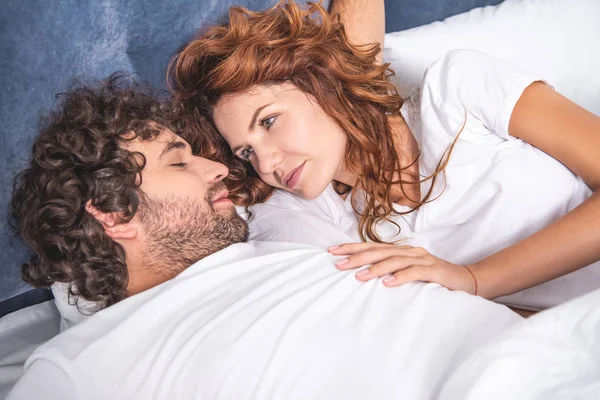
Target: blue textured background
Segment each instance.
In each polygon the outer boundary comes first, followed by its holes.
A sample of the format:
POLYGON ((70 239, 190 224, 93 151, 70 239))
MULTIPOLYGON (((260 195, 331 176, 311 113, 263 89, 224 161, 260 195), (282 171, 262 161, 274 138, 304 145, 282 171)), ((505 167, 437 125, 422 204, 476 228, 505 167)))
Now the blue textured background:
MULTIPOLYGON (((14 174, 23 167, 29 156, 31 143, 36 136, 39 116, 53 106, 56 94, 66 89, 74 77, 88 78, 104 78, 116 70, 136 72, 144 79, 158 87, 164 87, 165 69, 171 56, 202 26, 222 19, 230 5, 242 4, 256 11, 275 4, 277 0, 113 0, 91 1, 69 0, 3 0, 0 4, 0 276, 0 302, 29 289, 20 279, 20 266, 29 256, 23 244, 15 239, 7 223, 7 213, 14 174)), ((502 0, 387 0, 386 5, 386 28, 388 32, 406 29, 435 21, 482 5, 497 4, 502 0)))

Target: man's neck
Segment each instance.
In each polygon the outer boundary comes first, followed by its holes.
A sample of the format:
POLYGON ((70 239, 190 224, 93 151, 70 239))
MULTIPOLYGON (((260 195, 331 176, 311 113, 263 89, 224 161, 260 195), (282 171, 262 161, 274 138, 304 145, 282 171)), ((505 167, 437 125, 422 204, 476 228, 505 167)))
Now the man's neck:
POLYGON ((165 260, 161 261, 155 259, 147 260, 140 256, 137 260, 133 257, 128 257, 127 263, 129 278, 127 289, 127 295, 130 296, 143 292, 174 278, 188 266, 182 266, 174 265, 172 261, 165 260))

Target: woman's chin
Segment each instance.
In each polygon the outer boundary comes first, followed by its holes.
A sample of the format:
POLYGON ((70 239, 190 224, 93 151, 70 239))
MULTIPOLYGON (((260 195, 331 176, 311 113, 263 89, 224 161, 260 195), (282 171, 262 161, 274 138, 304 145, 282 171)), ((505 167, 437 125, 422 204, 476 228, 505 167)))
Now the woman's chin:
POLYGON ((290 191, 292 193, 306 200, 313 200, 320 196, 326 189, 327 185, 320 185, 314 184, 312 185, 306 185, 309 187, 303 187, 303 188, 290 191))

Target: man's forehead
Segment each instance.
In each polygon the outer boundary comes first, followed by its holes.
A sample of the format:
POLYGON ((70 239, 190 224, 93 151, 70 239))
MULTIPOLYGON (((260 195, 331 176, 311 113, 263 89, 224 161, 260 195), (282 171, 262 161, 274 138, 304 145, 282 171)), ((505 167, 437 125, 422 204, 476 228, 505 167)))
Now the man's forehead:
POLYGON ((170 146, 174 143, 182 144, 174 147, 181 147, 179 146, 187 147, 187 142, 186 142, 168 128, 161 128, 160 133, 154 138, 144 140, 139 136, 132 140, 123 143, 123 147, 128 150, 142 153, 147 156, 155 155, 157 158, 161 154, 166 147, 170 146))

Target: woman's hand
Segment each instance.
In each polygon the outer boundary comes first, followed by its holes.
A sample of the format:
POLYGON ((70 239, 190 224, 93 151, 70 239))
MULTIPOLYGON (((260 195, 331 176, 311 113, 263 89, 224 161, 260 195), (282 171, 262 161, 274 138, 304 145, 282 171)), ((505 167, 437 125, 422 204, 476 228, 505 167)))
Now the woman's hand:
POLYGON ((475 295, 477 291, 477 284, 474 276, 468 268, 445 261, 432 255, 422 248, 409 246, 401 246, 392 244, 370 243, 355 243, 329 247, 328 251, 334 256, 349 256, 337 262, 336 267, 341 270, 355 269, 370 264, 369 268, 360 270, 356 274, 356 278, 361 281, 365 281, 386 275, 391 275, 383 279, 384 286, 392 287, 398 286, 408 282, 419 281, 437 283, 451 290, 461 290, 475 295))

